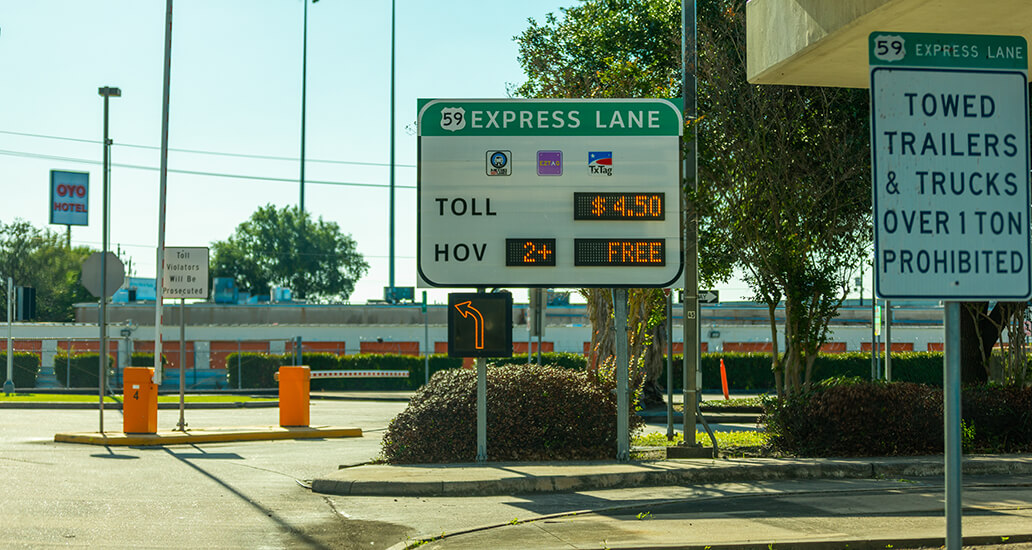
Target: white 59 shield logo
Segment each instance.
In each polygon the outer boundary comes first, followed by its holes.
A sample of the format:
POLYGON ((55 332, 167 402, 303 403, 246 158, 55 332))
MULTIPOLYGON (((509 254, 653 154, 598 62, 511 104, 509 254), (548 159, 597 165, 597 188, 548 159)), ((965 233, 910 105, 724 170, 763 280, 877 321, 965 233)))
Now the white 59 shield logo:
POLYGON ((465 112, 464 108, 458 107, 447 107, 442 109, 441 128, 453 132, 464 129, 466 125, 465 112))

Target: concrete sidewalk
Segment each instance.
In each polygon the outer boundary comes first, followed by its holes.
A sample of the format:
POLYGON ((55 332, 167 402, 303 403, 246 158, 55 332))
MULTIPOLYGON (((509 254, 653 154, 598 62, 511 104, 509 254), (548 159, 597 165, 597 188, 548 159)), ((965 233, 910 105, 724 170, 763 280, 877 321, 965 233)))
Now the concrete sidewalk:
MULTIPOLYGON (((827 459, 772 459, 756 458, 669 460, 633 462, 486 463, 482 464, 406 465, 364 465, 344 468, 312 480, 312 491, 335 495, 406 496, 476 496, 566 492, 621 488, 788 479, 868 479, 943 476, 944 465, 942 456, 914 457, 827 459)), ((964 475, 1032 475, 1032 455, 967 456, 964 461, 964 475)))

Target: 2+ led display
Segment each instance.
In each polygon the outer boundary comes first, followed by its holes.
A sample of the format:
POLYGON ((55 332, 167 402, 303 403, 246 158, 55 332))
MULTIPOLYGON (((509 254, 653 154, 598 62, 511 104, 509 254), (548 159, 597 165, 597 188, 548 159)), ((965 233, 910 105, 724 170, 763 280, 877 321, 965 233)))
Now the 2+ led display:
POLYGON ((664 193, 581 192, 574 192, 574 220, 664 220, 664 193))
POLYGON ((665 241, 661 239, 575 239, 574 246, 575 266, 665 266, 665 241))
POLYGON ((547 238, 532 238, 528 239, 506 239, 506 266, 555 266, 556 240, 547 238))

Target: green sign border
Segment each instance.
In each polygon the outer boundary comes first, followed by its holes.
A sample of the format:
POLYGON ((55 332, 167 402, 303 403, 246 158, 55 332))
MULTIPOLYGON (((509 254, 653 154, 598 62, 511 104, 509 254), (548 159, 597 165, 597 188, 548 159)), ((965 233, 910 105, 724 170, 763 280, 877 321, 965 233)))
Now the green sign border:
POLYGON ((430 99, 418 99, 418 133, 420 137, 513 136, 667 136, 676 137, 683 134, 682 112, 672 100, 647 97, 643 99, 430 99), (465 110, 467 122, 464 128, 453 132, 443 129, 437 122, 444 108, 461 108, 465 110), (658 111, 658 124, 654 127, 646 127, 631 126, 627 111, 658 111), (505 123, 501 112, 515 113, 516 120, 505 123), (527 128, 521 113, 531 113, 532 127, 527 128), (473 111, 480 112, 480 127, 473 127, 473 111), (623 121, 624 127, 613 126, 614 115, 623 121), (488 110, 497 115, 493 120, 486 116, 488 110), (570 121, 576 121, 577 127, 569 128, 570 121), (537 125, 539 120, 545 123, 545 128, 537 125), (599 127, 597 120, 606 125, 599 127), (488 128, 489 121, 494 123, 488 128))
POLYGON ((930 33, 916 33, 885 31, 870 32, 868 40, 869 66, 873 67, 912 67, 999 70, 1017 70, 1028 72, 1028 47, 1026 39, 1021 36, 930 33), (902 59, 889 61, 877 58, 875 50, 875 39, 882 36, 898 36, 904 40, 904 52, 902 59), (1020 48, 1020 56, 1010 57, 997 55, 1009 51, 1013 52, 1016 48, 1020 48), (922 56, 915 55, 919 51, 928 52, 922 56))

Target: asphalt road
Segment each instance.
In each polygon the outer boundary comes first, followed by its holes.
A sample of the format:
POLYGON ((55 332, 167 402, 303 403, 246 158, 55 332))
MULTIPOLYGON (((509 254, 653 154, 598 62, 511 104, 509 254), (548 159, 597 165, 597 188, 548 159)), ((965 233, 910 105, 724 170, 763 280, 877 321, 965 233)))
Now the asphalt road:
MULTIPOLYGON (((941 533, 941 479, 827 480, 787 481, 630 489, 518 496, 452 498, 323 496, 304 488, 305 481, 344 465, 365 462, 378 454, 380 436, 390 419, 404 408, 404 402, 312 401, 311 423, 362 427, 363 438, 232 443, 156 448, 125 448, 53 443, 53 433, 97 430, 98 412, 86 410, 0 410, 0 548, 88 547, 93 548, 390 548, 424 536, 449 535, 427 548, 631 548, 650 531, 670 534, 672 544, 750 539, 774 542, 790 535, 801 538, 855 537, 881 529, 905 535, 909 526, 941 533)), ((966 479, 965 533, 981 524, 1015 533, 1032 523, 1032 478, 966 479)), ((186 419, 190 427, 276 425, 277 409, 187 410, 186 419)), ((178 420, 178 411, 159 411, 159 428, 172 428, 178 420)), ((106 412, 105 426, 117 428, 122 424, 119 411, 106 412)))

